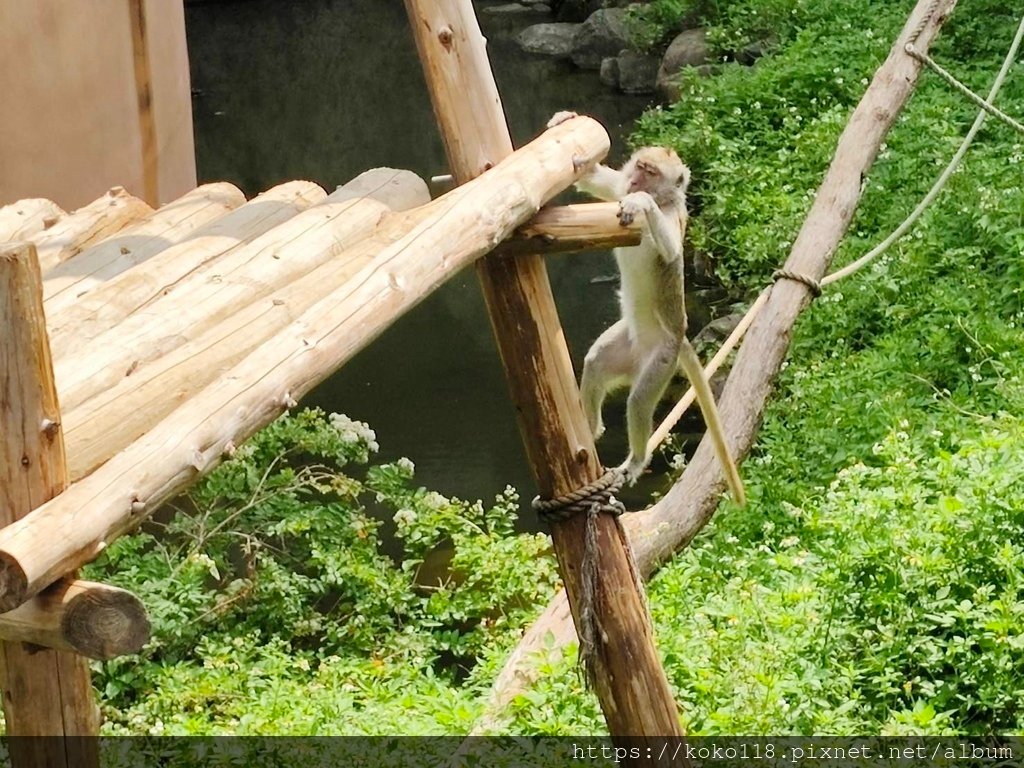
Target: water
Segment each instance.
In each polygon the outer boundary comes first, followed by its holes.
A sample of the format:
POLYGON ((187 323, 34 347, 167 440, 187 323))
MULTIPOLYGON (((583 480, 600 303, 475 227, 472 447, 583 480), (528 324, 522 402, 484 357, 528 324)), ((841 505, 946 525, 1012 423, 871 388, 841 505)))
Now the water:
MULTIPOLYGON (((186 17, 192 76, 198 169, 201 181, 228 180, 252 195, 284 181, 301 178, 316 181, 329 191, 370 167, 385 165, 409 169, 426 178, 448 170, 402 0, 233 0, 188 3, 186 17)), ((302 401, 367 422, 376 430, 384 460, 407 456, 417 465, 417 482, 448 495, 488 500, 510 483, 528 500, 535 491, 475 273, 467 269, 412 311, 302 401)), ((538 134, 552 113, 568 108, 597 117, 612 134, 612 161, 620 159, 633 121, 648 104, 647 99, 616 94, 599 83, 596 73, 580 71, 568 64, 525 55, 511 41, 511 33, 524 24, 551 20, 538 14, 504 20, 481 13, 491 61, 516 146, 538 134)), ((566 337, 577 371, 588 345, 615 317, 614 282, 601 279, 615 274, 609 253, 551 256, 548 267, 566 337)), ((609 413, 609 435, 600 446, 607 463, 618 463, 626 452, 617 416, 609 413)))

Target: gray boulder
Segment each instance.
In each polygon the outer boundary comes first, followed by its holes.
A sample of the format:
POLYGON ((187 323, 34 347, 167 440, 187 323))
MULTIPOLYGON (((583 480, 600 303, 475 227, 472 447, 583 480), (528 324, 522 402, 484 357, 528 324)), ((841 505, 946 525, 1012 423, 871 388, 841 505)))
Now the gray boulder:
POLYGON ((569 58, 574 49, 575 37, 582 25, 574 23, 556 22, 532 25, 523 29, 517 37, 517 41, 521 48, 530 53, 561 58, 569 58))
POLYGON ((631 50, 623 50, 616 59, 617 65, 617 84, 620 90, 628 94, 647 94, 655 91, 660 62, 658 58, 631 50))
POLYGON ((693 67, 706 71, 710 58, 705 29, 690 29, 681 33, 672 41, 663 57, 656 76, 656 88, 660 96, 666 101, 676 101, 680 95, 675 84, 678 75, 684 68, 693 67))
POLYGON ((597 11, 590 15, 576 31, 572 46, 572 61, 581 68, 599 70, 603 59, 612 56, 617 56, 620 51, 628 47, 629 35, 625 21, 627 10, 622 8, 605 8, 597 11))

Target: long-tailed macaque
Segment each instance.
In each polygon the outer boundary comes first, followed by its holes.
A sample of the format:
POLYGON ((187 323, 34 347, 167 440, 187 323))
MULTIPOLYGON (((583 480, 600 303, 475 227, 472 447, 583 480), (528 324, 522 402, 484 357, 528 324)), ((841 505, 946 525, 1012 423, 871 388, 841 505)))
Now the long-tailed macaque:
MULTIPOLYGON (((745 503, 744 489, 735 464, 728 450, 716 405, 701 364, 686 335, 687 323, 684 300, 683 240, 687 224, 686 194, 691 173, 672 149, 645 147, 636 151, 619 171, 599 164, 576 184, 577 188, 599 199, 620 202, 618 217, 624 227, 639 217, 644 232, 638 246, 617 248, 614 252, 621 276, 620 299, 622 318, 601 334, 586 355, 581 384, 583 407, 596 440, 603 432, 601 408, 608 391, 628 384, 627 417, 629 456, 621 467, 630 483, 635 482, 651 460, 646 446, 653 429, 654 410, 680 366, 692 385, 732 495, 739 504, 745 503)), ((549 127, 576 116, 570 112, 559 112, 549 123, 549 127)))

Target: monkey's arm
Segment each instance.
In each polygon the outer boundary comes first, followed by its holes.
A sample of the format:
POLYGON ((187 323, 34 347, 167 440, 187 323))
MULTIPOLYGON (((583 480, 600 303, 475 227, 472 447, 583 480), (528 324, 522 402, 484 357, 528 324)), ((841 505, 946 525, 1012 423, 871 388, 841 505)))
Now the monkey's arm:
POLYGON ((685 214, 681 216, 674 206, 669 206, 664 209, 660 208, 650 194, 643 192, 634 192, 623 197, 620 203, 619 219, 623 226, 628 226, 640 213, 645 216, 647 232, 662 259, 668 262, 681 258, 686 221, 685 214))
POLYGON ((598 199, 606 201, 616 201, 621 199, 628 193, 628 177, 620 171, 598 163, 593 169, 576 182, 576 188, 582 192, 598 199))

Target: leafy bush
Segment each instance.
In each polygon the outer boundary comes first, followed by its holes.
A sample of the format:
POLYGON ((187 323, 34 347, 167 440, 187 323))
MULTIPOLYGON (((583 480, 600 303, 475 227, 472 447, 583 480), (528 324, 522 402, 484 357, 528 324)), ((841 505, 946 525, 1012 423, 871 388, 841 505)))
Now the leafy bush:
POLYGON ((513 534, 518 498, 510 488, 490 508, 447 498, 412 486, 413 466, 408 460, 362 468, 377 448, 372 430, 343 416, 306 411, 281 418, 249 442, 179 502, 177 513, 139 534, 117 540, 89 570, 92 575, 143 594, 153 620, 153 638, 141 656, 98 664, 96 681, 102 692, 109 733, 392 733, 400 720, 403 733, 459 731, 471 723, 476 661, 509 645, 511 631, 521 626, 551 594, 558 579, 545 537, 513 534), (399 563, 381 551, 380 519, 386 515, 395 519, 399 563), (451 562, 428 581, 420 572, 424 562, 444 548, 451 562), (414 702, 430 702, 417 716, 407 711, 414 702))

